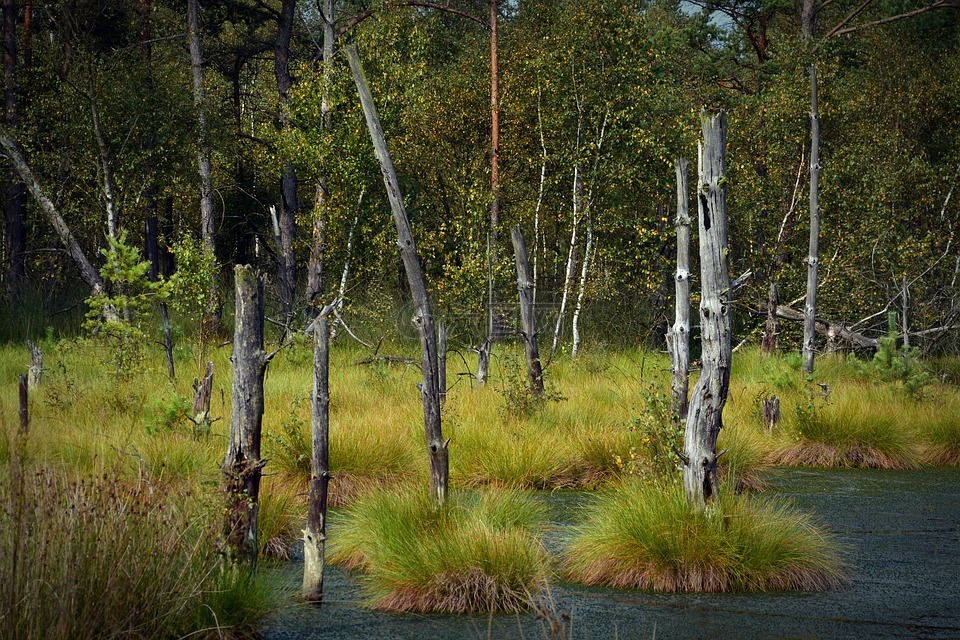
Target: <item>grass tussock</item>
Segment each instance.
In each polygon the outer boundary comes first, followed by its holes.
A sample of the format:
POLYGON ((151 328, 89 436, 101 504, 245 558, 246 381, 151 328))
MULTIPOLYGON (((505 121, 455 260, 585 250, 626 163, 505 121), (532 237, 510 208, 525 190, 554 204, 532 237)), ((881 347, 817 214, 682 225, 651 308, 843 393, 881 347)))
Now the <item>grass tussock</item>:
POLYGON ((725 493, 708 509, 695 508, 686 499, 679 485, 659 486, 630 481, 603 496, 592 505, 563 559, 567 578, 585 584, 624 588, 641 588, 667 592, 702 592, 834 589, 844 584, 844 565, 835 542, 807 516, 781 502, 725 493))
POLYGON ((935 406, 924 406, 925 419, 921 431, 921 437, 923 441, 923 457, 925 462, 938 466, 960 466, 960 398, 954 396, 940 399, 935 406))
POLYGON ((512 491, 492 491, 454 494, 445 508, 438 508, 419 494, 404 491, 375 493, 348 509, 335 541, 331 561, 363 572, 365 588, 370 606, 379 610, 424 613, 437 612, 456 613, 518 611, 526 607, 528 595, 540 592, 547 583, 548 558, 535 532, 545 519, 545 508, 536 501, 512 491))
POLYGON ((16 478, 6 478, 0 488, 0 513, 5 524, 0 530, 0 617, 4 621, 0 637, 19 639, 133 637, 142 639, 180 637, 244 637, 252 631, 252 623, 276 603, 252 577, 224 576, 218 566, 209 519, 177 506, 184 496, 175 499, 154 485, 130 484, 110 473, 75 481, 56 471, 28 466, 16 478))
POLYGON ((920 419, 915 401, 886 389, 871 387, 854 387, 841 394, 832 395, 828 402, 810 401, 795 410, 791 420, 784 422, 788 441, 772 454, 772 459, 779 464, 795 466, 845 467, 863 467, 883 469, 915 469, 921 465, 920 444, 917 429, 920 419))

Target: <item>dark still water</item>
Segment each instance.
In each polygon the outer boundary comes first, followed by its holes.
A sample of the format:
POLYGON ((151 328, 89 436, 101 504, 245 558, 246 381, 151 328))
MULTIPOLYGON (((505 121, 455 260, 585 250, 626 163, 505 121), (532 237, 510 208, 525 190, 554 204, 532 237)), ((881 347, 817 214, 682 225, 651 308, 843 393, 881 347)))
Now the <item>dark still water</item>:
MULTIPOLYGON (((661 639, 682 638, 960 638, 960 470, 930 470, 918 472, 882 472, 859 470, 785 470, 774 475, 770 492, 788 496, 798 507, 814 513, 835 532, 848 549, 846 559, 852 566, 852 585, 842 591, 815 594, 791 593, 701 595, 671 595, 559 585, 556 590, 557 603, 572 614, 573 638, 661 639)), ((272 616, 261 631, 267 640, 302 640, 512 638, 538 639, 546 637, 533 614, 485 616, 391 615, 368 612, 359 605, 360 593, 355 578, 333 567, 326 577, 327 602, 320 608, 293 605, 272 616)), ((590 496, 579 493, 546 494, 544 499, 555 505, 558 531, 573 520, 578 506, 590 496)), ((276 570, 293 586, 299 586, 302 569, 297 562, 276 570)), ((336 514, 331 517, 331 535, 335 536, 336 514)))

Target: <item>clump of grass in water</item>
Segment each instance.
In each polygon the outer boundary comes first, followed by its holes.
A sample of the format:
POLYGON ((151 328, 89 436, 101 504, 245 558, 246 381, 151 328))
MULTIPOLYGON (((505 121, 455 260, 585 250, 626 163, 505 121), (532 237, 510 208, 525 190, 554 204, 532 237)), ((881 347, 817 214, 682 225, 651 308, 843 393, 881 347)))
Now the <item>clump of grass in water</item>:
POLYGON ((636 481, 626 483, 598 499, 587 511, 585 522, 580 526, 563 558, 567 578, 584 584, 626 588, 642 588, 668 592, 702 592, 833 589, 845 584, 844 566, 835 543, 810 518, 779 501, 724 492, 705 510, 689 504, 680 485, 652 485, 636 481))
POLYGON ((409 491, 377 492, 347 510, 345 522, 340 524, 331 562, 363 571, 365 588, 370 606, 378 610, 424 613, 435 612, 461 613, 523 610, 530 595, 540 593, 548 583, 548 557, 533 529, 542 525, 546 518, 545 507, 539 502, 513 491, 460 492, 453 494, 444 508, 435 507, 427 497, 409 491))
POLYGON ((24 640, 49 637, 79 639, 109 637, 163 638, 181 637, 205 630, 228 638, 248 635, 253 622, 275 604, 273 594, 255 579, 241 580, 221 575, 213 549, 213 528, 206 518, 188 515, 184 510, 172 508, 173 501, 156 485, 129 485, 103 472, 91 479, 71 481, 62 473, 25 466, 20 482, 0 484, 0 515, 6 524, 0 531, 0 617, 5 623, 0 635, 24 640))
POLYGON ((920 465, 919 441, 916 431, 919 416, 916 403, 910 399, 883 389, 852 388, 841 394, 833 394, 828 404, 808 399, 806 403, 798 408, 793 419, 785 424, 786 431, 794 440, 772 455, 775 463, 798 466, 838 467, 864 467, 886 469, 914 469, 920 465))
POLYGON ((941 466, 960 466, 960 398, 954 396, 944 398, 934 407, 927 407, 921 429, 921 436, 924 441, 924 459, 931 464, 941 466))

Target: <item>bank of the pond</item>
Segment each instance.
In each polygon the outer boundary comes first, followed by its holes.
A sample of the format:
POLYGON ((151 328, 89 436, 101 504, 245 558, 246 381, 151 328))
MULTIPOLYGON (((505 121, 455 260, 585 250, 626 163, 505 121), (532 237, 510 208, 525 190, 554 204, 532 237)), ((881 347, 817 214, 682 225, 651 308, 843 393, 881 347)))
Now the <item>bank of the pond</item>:
MULTIPOLYGON (((556 591, 560 604, 572 614, 573 638, 782 638, 789 637, 844 638, 861 637, 960 638, 960 472, 955 469, 908 472, 885 472, 865 470, 791 470, 777 472, 770 490, 788 496, 799 508, 816 514, 848 547, 847 559, 852 566, 851 586, 841 591, 820 593, 710 594, 668 594, 561 586, 556 591)), ((379 614, 362 609, 356 576, 328 568, 326 605, 318 609, 293 605, 272 616, 261 630, 266 640, 353 640, 370 637, 423 639, 488 638, 543 637, 536 616, 424 616, 379 614)), ((553 507, 555 528, 548 532, 548 546, 553 547, 589 495, 582 493, 544 494, 553 507)), ((300 565, 290 564, 279 569, 294 585, 300 578, 300 565)), ((337 515, 331 518, 330 539, 335 540, 337 515)))

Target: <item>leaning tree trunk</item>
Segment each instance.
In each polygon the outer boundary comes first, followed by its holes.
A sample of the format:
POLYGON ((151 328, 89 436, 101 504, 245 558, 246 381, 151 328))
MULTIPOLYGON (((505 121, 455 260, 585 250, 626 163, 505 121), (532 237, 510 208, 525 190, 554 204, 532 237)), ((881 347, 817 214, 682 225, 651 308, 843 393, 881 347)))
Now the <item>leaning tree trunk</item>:
POLYGON ((527 363, 528 377, 532 393, 537 397, 543 396, 544 391, 543 374, 539 354, 537 339, 535 311, 533 300, 533 285, 525 242, 520 226, 516 225, 512 230, 512 241, 514 249, 517 273, 517 283, 520 302, 522 333, 527 363))
POLYGON ((716 442, 722 423, 722 414, 729 387, 731 355, 731 306, 725 296, 729 296, 728 247, 726 222, 725 145, 727 118, 723 111, 714 116, 701 112, 701 118, 704 140, 700 147, 699 161, 698 209, 702 292, 700 310, 702 345, 702 367, 699 379, 693 391, 689 408, 684 440, 683 472, 685 492, 689 500, 701 504, 711 499, 716 492, 716 473, 717 465, 716 442))
POLYGON ((672 329, 667 335, 667 344, 671 359, 673 408, 681 420, 686 419, 688 410, 689 365, 690 355, 690 270, 689 260, 690 242, 690 223, 688 199, 688 161, 684 158, 679 158, 676 162, 677 190, 677 214, 676 218, 677 250, 677 267, 675 275, 675 323, 672 329))
POLYGON ((808 374, 813 373, 815 353, 814 349, 819 251, 820 210, 819 203, 819 179, 820 171, 819 150, 820 140, 817 81, 815 65, 811 64, 810 69, 811 93, 811 150, 810 173, 810 228, 806 299, 804 309, 803 371, 808 374))
POLYGON ((448 440, 444 441, 441 429, 436 330, 424 279, 410 223, 406 213, 394 166, 368 85, 362 69, 355 45, 348 45, 346 51, 351 70, 356 84, 375 151, 382 173, 397 230, 399 247, 415 307, 413 321, 420 335, 423 382, 419 385, 423 405, 426 443, 428 447, 431 470, 431 498, 441 505, 446 501, 449 471, 448 440))
POLYGON ((327 498, 330 478, 329 457, 329 324, 328 319, 336 304, 335 300, 320 311, 313 326, 314 342, 314 386, 312 400, 312 450, 307 523, 304 532, 304 568, 302 588, 302 596, 306 601, 318 603, 322 601, 325 560, 327 498))
MULTIPOLYGON (((35 200, 57 234, 77 268, 81 277, 90 289, 93 296, 105 292, 103 280, 98 272, 91 264, 75 239, 65 221, 52 202, 45 194, 42 188, 36 180, 15 142, 5 135, 0 134, 0 144, 3 153, 10 161, 16 171, 26 185, 35 200)), ((115 311, 108 309, 104 312, 108 320, 115 321, 117 317, 115 311)))
POLYGON ((225 537, 227 558, 232 564, 243 563, 255 565, 258 555, 257 525, 259 508, 258 499, 262 468, 267 462, 260 457, 261 432, 264 403, 264 377, 268 359, 264 349, 264 312, 263 281, 250 265, 236 265, 235 270, 236 307, 232 359, 233 367, 232 408, 228 450, 222 466, 222 472, 226 496, 225 523, 225 537))

